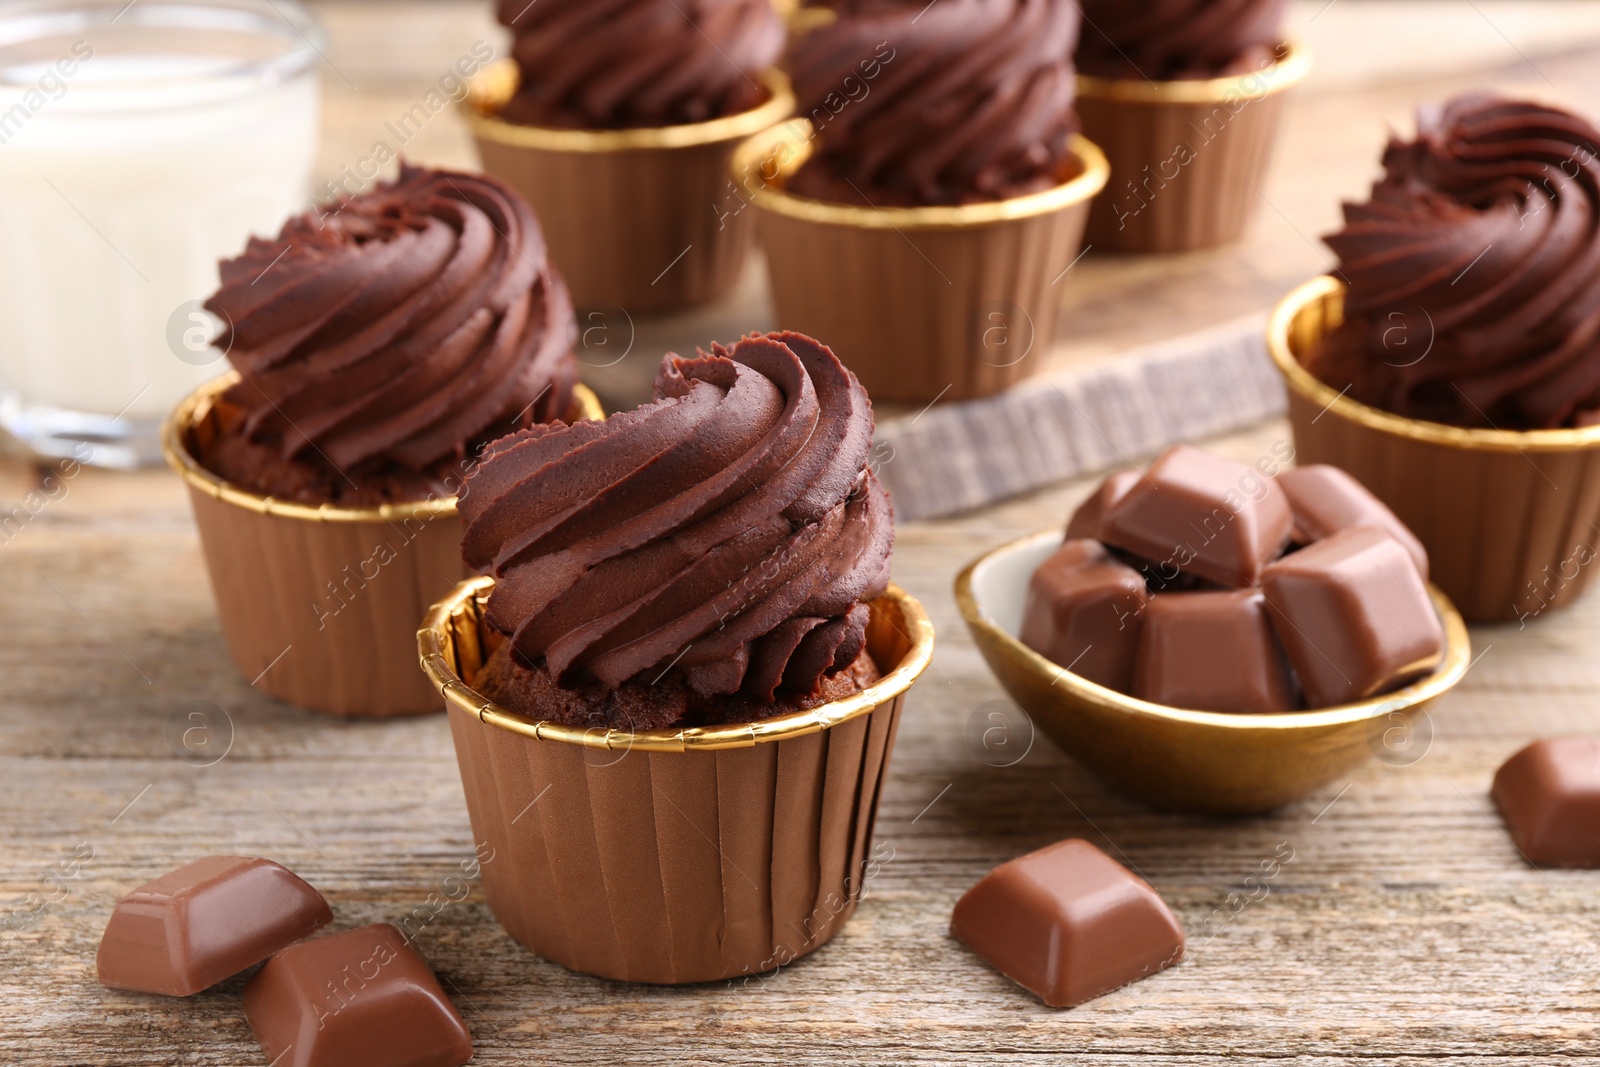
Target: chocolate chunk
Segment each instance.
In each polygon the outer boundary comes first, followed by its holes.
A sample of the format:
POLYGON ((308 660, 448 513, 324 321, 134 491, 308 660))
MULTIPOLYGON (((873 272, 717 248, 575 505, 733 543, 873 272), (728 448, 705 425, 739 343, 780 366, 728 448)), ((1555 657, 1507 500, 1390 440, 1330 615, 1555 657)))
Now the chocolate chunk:
POLYGON ((1218 591, 1222 587, 1188 571, 1179 571, 1152 563, 1128 551, 1108 545, 1108 550, 1114 558, 1138 571, 1145 579, 1147 588, 1152 595, 1176 592, 1218 591))
POLYGON ((1101 539, 1151 561, 1162 575, 1183 570, 1220 585, 1234 587, 1255 584, 1263 567, 1281 553, 1292 533, 1293 519, 1287 498, 1275 482, 1250 466, 1181 444, 1166 451, 1107 513, 1102 525, 1101 539))
POLYGON ((1423 580, 1428 579, 1429 565, 1426 550, 1414 534, 1389 508, 1354 477, 1340 468, 1322 463, 1285 471, 1275 479, 1288 499, 1295 521, 1294 539, 1301 544, 1309 544, 1349 528, 1366 525, 1383 529, 1396 539, 1412 557, 1423 580))
POLYGON ((1184 936, 1176 920, 1156 890, 1093 845, 1080 839, 1068 839, 1008 862, 992 870, 959 900, 952 915, 951 933, 1004 974, 1054 1007, 1074 1007, 1179 962, 1184 952, 1184 936))
POLYGON ((219 855, 198 860, 141 886, 117 902, 98 947, 97 966, 99 981, 107 987, 179 996, 192 995, 244 970, 329 923, 333 915, 323 895, 287 869, 269 860, 219 855))
POLYGON ((1142 614, 1150 598, 1143 576, 1113 558, 1100 542, 1085 539, 1067 541, 1038 567, 1029 581, 1020 635, 1023 643, 1059 665, 1091 681, 1126 692, 1131 682, 1142 614))
POLYGON ((1518 752, 1497 771, 1491 794, 1502 812, 1513 841, 1529 862, 1559 867, 1600 868, 1600 738, 1564 738, 1537 741, 1518 752))
POLYGON ((1142 474, 1134 469, 1113 473, 1103 480, 1100 485, 1073 513, 1066 528, 1066 539, 1099 538, 1105 514, 1140 480, 1142 474))
POLYGON ((472 1057, 472 1041, 464 1023, 427 964, 392 924, 376 924, 298 944, 275 955, 247 984, 244 994, 245 1014, 267 1060, 277 1067, 458 1067, 472 1057))
POLYGON ((1263 597, 1251 589, 1211 592, 1177 593, 1153 597, 1145 612, 1131 693, 1144 700, 1179 708, 1227 712, 1277 712, 1297 709, 1298 699, 1285 656, 1270 622, 1263 597))
POLYGON ((1376 527, 1360 526, 1342 531, 1273 563, 1262 572, 1261 583, 1275 628, 1303 687, 1307 707, 1316 708, 1349 702, 1385 692, 1432 671, 1440 663, 1444 648, 1444 632, 1412 559, 1398 541, 1376 527))

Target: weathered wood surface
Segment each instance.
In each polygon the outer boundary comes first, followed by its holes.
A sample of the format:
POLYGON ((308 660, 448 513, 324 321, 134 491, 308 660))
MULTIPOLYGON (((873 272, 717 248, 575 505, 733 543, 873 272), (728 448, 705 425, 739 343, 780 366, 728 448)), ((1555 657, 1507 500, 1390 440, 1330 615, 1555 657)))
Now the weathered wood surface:
MULTIPOLYGON (((218 630, 183 490, 167 473, 84 472, 60 484, 29 522, 0 539, 0 672, 0 913, 24 928, 0 931, 0 1062, 21 1067, 261 1064, 239 1008, 239 980, 183 1002, 104 991, 93 981, 94 948, 115 897, 176 863, 221 850, 273 856, 299 871, 330 896, 340 929, 426 910, 419 942, 473 1029, 480 1064, 937 1063, 1211 1064, 1225 1057, 1252 1063, 1600 1063, 1600 873, 1531 870, 1508 844, 1485 794, 1494 766, 1533 736, 1600 730, 1600 596, 1532 624, 1475 630, 1481 659, 1459 691, 1437 705, 1425 754, 1379 762, 1274 817, 1232 822, 1158 815, 1113 797, 1042 738, 1016 767, 992 768, 965 741, 967 720, 1001 693, 964 634, 949 589, 957 567, 989 546, 1059 521, 1088 484, 1064 486, 972 516, 900 529, 894 573, 932 611, 940 636, 934 664, 911 696, 879 821, 880 840, 893 850, 845 933, 818 953, 743 989, 634 987, 572 975, 523 951, 496 926, 479 891, 430 913, 473 844, 443 717, 378 725, 335 722, 265 700, 231 669, 218 630), (1176 969, 1070 1012, 1048 1011, 989 970, 945 933, 953 900, 993 864, 1066 835, 1084 836, 1133 862, 1167 898, 1191 935, 1191 956, 1176 969), (190 701, 206 701, 232 745, 214 766, 192 766, 171 734, 187 726, 190 701), (1282 845, 1294 851, 1261 900, 1244 883, 1282 845)), ((1086 262, 1072 301, 1083 327, 1062 358, 1076 358, 1257 308, 1322 263, 1322 253, 1298 239, 1330 225, 1335 195, 1360 191, 1385 120, 1402 125, 1409 103, 1482 82, 1580 102, 1600 79, 1596 5, 1558 5, 1572 15, 1556 27, 1547 4, 1425 4, 1441 50, 1453 33, 1480 73, 1460 73, 1426 56, 1427 80, 1404 81, 1372 5, 1340 0, 1315 23, 1368 50, 1389 49, 1389 67, 1368 58, 1309 90, 1297 106, 1288 143, 1303 152, 1266 190, 1288 219, 1269 210, 1241 249, 1171 261, 1086 262), (1491 19, 1518 41, 1554 89, 1496 31, 1491 19)), ((329 161, 405 102, 472 41, 484 15, 470 4, 323 4, 336 37, 331 55, 360 91, 329 73, 329 161)), ((0 501, 7 507, 40 486, 40 471, 16 460, 0 463, 0 501)), ((755 281, 743 299, 707 315, 736 329, 760 323, 765 308, 755 281)), ((1218 442, 1229 453, 1252 460, 1287 432, 1273 424, 1218 442)), ((416 157, 465 163, 459 129, 442 125, 416 157)), ((710 339, 678 323, 671 344, 710 339)))

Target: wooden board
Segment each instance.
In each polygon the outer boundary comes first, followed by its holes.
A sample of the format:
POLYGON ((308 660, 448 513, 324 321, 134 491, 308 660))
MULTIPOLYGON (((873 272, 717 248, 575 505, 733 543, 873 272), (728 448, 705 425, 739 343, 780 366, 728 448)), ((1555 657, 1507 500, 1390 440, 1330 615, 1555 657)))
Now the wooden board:
MULTIPOLYGON (((969 718, 1002 696, 960 626, 949 588, 955 567, 993 544, 1058 521, 1088 485, 1072 485, 970 517, 900 530, 895 577, 930 607, 940 636, 934 664, 911 695, 878 825, 883 864, 858 915, 832 945, 749 987, 646 988, 583 978, 533 957, 499 930, 478 890, 431 913, 473 843, 443 717, 382 725, 335 722, 270 702, 234 674, 219 636, 183 492, 164 472, 124 475, 86 471, 0 549, 0 597, 11 638, 0 652, 7 690, 0 712, 0 901, 13 914, 36 892, 49 901, 24 929, 0 935, 0 1061, 21 1066, 261 1063, 240 1013, 238 980, 184 1002, 105 991, 93 981, 95 944, 115 897, 171 866, 215 851, 265 855, 289 864, 330 896, 340 928, 422 914, 420 945, 472 1026, 482 1063, 774 1063, 998 1063, 1017 1058, 1076 1063, 1211 1063, 1222 1050, 1259 1062, 1285 1056, 1331 1065, 1363 1058, 1418 1064, 1448 1055, 1595 1063, 1600 947, 1600 872, 1543 872, 1525 867, 1504 836, 1485 795, 1494 766, 1532 736, 1596 730, 1600 597, 1527 627, 1479 628, 1480 661, 1459 691, 1436 706, 1428 751, 1409 767, 1376 763, 1277 816, 1235 822, 1158 815, 1113 797, 1041 737, 1017 766, 993 769, 965 741, 969 718), (1190 958, 1174 970, 1070 1012, 1048 1011, 987 968, 945 933, 953 900, 993 864, 1065 836, 1083 836, 1135 864, 1166 897, 1193 938, 1190 958), (196 701, 233 740, 225 758, 202 768, 180 759, 196 701), (1283 847, 1294 853, 1261 900, 1243 881, 1283 847)), ((1276 424, 1220 443, 1241 460, 1259 456, 1286 431, 1276 424)), ((19 498, 27 471, 6 468, 6 499, 19 498)))
MULTIPOLYGON (((823 950, 747 987, 645 988, 579 977, 531 956, 499 930, 479 890, 434 909, 473 844, 443 717, 380 725, 335 722, 270 702, 237 676, 225 656, 182 487, 167 472, 81 472, 0 537, 0 607, 8 639, 0 650, 0 913, 22 929, 0 931, 0 1063, 22 1067, 264 1064, 239 1011, 240 980, 182 1002, 105 991, 93 981, 95 944, 116 897, 175 864, 216 851, 268 855, 299 871, 330 896, 340 929, 422 913, 420 944, 473 1029, 480 1064, 935 1063, 1211 1064, 1226 1056, 1248 1063, 1600 1063, 1600 872, 1544 872, 1524 866, 1504 836, 1485 793, 1497 763, 1534 736, 1600 730, 1600 595, 1564 614, 1473 633, 1482 657, 1459 690, 1434 709, 1431 745, 1410 765, 1376 762, 1283 813, 1234 822, 1160 815, 1113 797, 1041 737, 1017 766, 993 769, 965 741, 970 717, 1003 696, 960 626, 949 587, 958 566, 992 545, 1060 521, 1089 484, 1067 485, 968 517, 900 529, 895 577, 929 606, 940 635, 934 663, 911 696, 878 822, 881 847, 892 851, 847 930, 823 950), (993 864, 1065 836, 1083 836, 1134 863, 1166 897, 1191 935, 1191 956, 1176 969, 1067 1013, 1043 1009, 947 936, 949 908, 993 864), (231 723, 231 746, 215 765, 194 767, 174 740, 208 704, 219 743, 231 723), (1244 880, 1284 848, 1295 857, 1253 902, 1244 880)), ((1260 308, 1323 261, 1301 238, 1333 223, 1333 198, 1360 191, 1385 120, 1401 123, 1409 104, 1483 81, 1580 100, 1600 83, 1590 4, 1566 41, 1537 20, 1510 23, 1552 88, 1473 15, 1510 20, 1504 4, 1436 22, 1482 62, 1481 73, 1430 69, 1428 81, 1407 80, 1400 61, 1307 88, 1269 194, 1277 205, 1240 248, 1172 261, 1091 261, 1072 297, 1081 325, 1063 358, 1093 358, 1140 340, 1260 308)), ((329 72, 329 160, 405 103, 487 23, 476 4, 322 4, 335 34, 332 56, 359 89, 329 72)), ((1385 48, 1381 4, 1342 0, 1322 16, 1349 41, 1385 48)), ((42 487, 38 469, 14 459, 0 463, 0 511, 42 487)), ((745 294, 701 322, 748 329, 765 314, 758 276, 745 294)), ((1227 453, 1252 460, 1287 433, 1276 423, 1216 443, 1227 453)), ((417 158, 466 164, 460 131, 444 125, 417 158)), ((669 344, 703 341, 682 323, 654 327, 669 344)))

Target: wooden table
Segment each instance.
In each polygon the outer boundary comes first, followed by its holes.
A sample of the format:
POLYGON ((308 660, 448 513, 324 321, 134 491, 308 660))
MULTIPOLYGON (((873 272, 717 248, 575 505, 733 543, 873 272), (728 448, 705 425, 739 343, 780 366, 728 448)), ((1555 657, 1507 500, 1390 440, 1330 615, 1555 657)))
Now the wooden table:
MULTIPOLYGON (((960 519, 901 528, 894 574, 930 608, 940 635, 937 656, 909 702, 878 826, 891 853, 853 921, 830 946, 747 989, 633 987, 570 974, 523 951, 494 923, 478 888, 425 923, 418 942, 473 1029, 480 1064, 931 1063, 1211 1064, 1226 1056, 1250 1063, 1600 1063, 1600 873, 1537 871, 1520 862, 1485 795, 1493 768, 1527 739, 1600 729, 1600 596, 1532 624, 1475 630, 1480 660, 1458 691, 1435 707, 1430 741, 1270 817, 1231 822, 1157 814, 1115 798, 1042 738, 1016 767, 992 768, 965 741, 968 720, 1002 695, 962 630, 949 588, 957 567, 991 545, 1059 521, 1089 485, 1078 482, 960 519), (954 899, 993 864, 1066 836, 1083 836, 1138 865, 1191 931, 1190 957, 1178 968, 1069 1012, 1047 1010, 986 967, 945 932, 954 899), (1263 898, 1235 912, 1230 899, 1265 858, 1294 850, 1263 898)), ((447 728, 441 716, 380 725, 332 721, 268 701, 233 672, 220 636, 182 488, 167 472, 81 472, 0 544, 0 599, 10 638, 0 650, 0 916, 27 913, 20 930, 0 931, 0 1063, 22 1067, 262 1064, 239 1008, 239 979, 183 1002, 104 991, 93 979, 96 942, 115 898, 175 864, 217 851, 272 856, 302 873, 331 898, 338 928, 400 919, 434 895, 473 847, 447 728), (232 733, 225 759, 195 767, 172 738, 199 708, 232 733)), ((1597 5, 1533 5, 1380 5, 1341 0, 1310 26, 1362 47, 1360 63, 1329 64, 1298 105, 1269 210, 1242 247, 1169 261, 1087 261, 1071 298, 1081 326, 1061 358, 1093 358, 1152 335, 1259 308, 1323 261, 1300 237, 1331 225, 1334 195, 1360 191, 1383 119, 1401 122, 1408 103, 1482 81, 1579 100, 1600 81, 1597 5), (1366 53, 1386 48, 1377 12, 1423 15, 1440 43, 1455 37, 1476 71, 1438 69, 1413 82, 1366 53), (1557 85, 1550 91, 1515 46, 1557 85)), ((472 4, 321 4, 335 33, 331 57, 360 90, 329 71, 329 161, 469 45, 485 14, 472 4)), ((763 321, 759 276, 742 296, 696 322, 729 321, 734 329, 697 337, 681 323, 656 328, 683 346, 763 321)), ((15 458, 0 464, 0 502, 20 501, 41 485, 39 469, 15 458)), ((417 158, 465 163, 461 131, 443 117, 417 158)), ((1273 423, 1212 444, 1252 460, 1287 432, 1273 423)))

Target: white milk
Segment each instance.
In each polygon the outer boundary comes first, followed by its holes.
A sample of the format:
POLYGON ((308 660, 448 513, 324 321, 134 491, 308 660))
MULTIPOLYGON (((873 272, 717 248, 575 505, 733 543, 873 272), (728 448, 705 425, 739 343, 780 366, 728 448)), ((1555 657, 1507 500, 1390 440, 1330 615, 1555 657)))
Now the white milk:
MULTIPOLYGON (((117 464, 154 460, 152 431, 174 404, 201 382, 227 369, 219 353, 207 346, 212 331, 197 307, 218 285, 217 260, 241 252, 250 234, 274 234, 288 215, 305 209, 318 135, 319 95, 310 22, 297 29, 267 3, 141 0, 110 24, 118 8, 82 7, 101 16, 69 27, 52 15, 21 26, 0 14, 0 305, 0 387, 7 393, 0 419, 43 454, 61 454, 74 437, 95 442, 96 459, 117 464)), ((276 7, 291 17, 304 13, 279 0, 276 7)))

